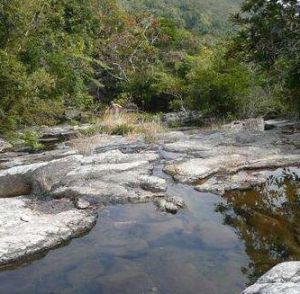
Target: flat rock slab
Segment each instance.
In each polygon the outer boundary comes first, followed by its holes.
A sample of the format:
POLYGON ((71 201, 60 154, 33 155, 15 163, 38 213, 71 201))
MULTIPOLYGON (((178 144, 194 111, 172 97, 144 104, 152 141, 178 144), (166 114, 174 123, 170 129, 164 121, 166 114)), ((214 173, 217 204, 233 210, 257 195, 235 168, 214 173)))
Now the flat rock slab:
POLYGON ((219 195, 232 186, 235 190, 238 186, 243 187, 243 181, 251 183, 253 185, 262 183, 265 179, 263 174, 249 175, 238 172, 249 170, 268 170, 288 166, 300 166, 300 147, 296 142, 300 141, 300 133, 293 133, 285 136, 279 128, 271 131, 242 132, 222 131, 218 131, 205 133, 201 132, 188 135, 180 138, 175 142, 163 144, 163 149, 167 152, 178 152, 186 155, 178 160, 174 160, 165 166, 164 171, 172 176, 175 180, 185 183, 196 183, 202 180, 209 180, 203 185, 198 185, 198 191, 217 191, 219 195), (222 179, 226 180, 222 183, 222 179))
POLYGON ((0 264, 6 264, 54 247, 91 229, 97 219, 92 209, 104 204, 146 202, 151 201, 166 191, 167 185, 165 180, 150 174, 153 168, 153 162, 159 159, 158 153, 150 151, 144 151, 137 153, 125 154, 118 150, 112 150, 98 154, 82 155, 75 152, 62 152, 56 153, 52 151, 37 155, 25 155, 14 158, 9 158, 7 168, 0 169, 0 264))
POLYGON ((251 286, 242 292, 242 294, 296 294, 300 293, 300 262, 284 262, 274 267, 264 275, 260 278, 258 280, 255 284, 251 286))
POLYGON ((214 176, 210 178, 203 183, 195 186, 195 190, 202 192, 210 192, 219 195, 223 196, 226 192, 236 190, 242 191, 243 190, 247 190, 264 184, 272 177, 282 181, 284 181, 284 177, 288 176, 290 178, 296 181, 296 180, 300 179, 300 168, 296 167, 290 167, 285 169, 269 170, 255 171, 251 170, 245 171, 240 171, 236 173, 232 174, 227 174, 220 176, 214 176))
POLYGON ((18 197, 11 199, 5 198, 0 200, 0 264, 4 264, 22 259, 23 257, 32 255, 54 247, 91 229, 96 221, 96 215, 90 211, 86 212, 80 211, 74 208, 70 202, 51 200, 47 207, 47 212, 41 210, 37 207, 35 208, 31 199, 24 197, 18 197))
POLYGON ((47 193, 55 197, 66 197, 71 199, 75 197, 91 196, 98 199, 98 202, 124 203, 131 202, 134 198, 139 199, 150 199, 153 191, 153 197, 156 197, 155 192, 164 192, 166 189, 166 180, 156 177, 150 175, 153 167, 152 162, 160 158, 156 153, 151 151, 132 154, 125 154, 117 150, 113 150, 102 153, 86 156, 76 154, 53 160, 36 162, 31 164, 19 165, 14 166, 7 169, 0 170, 0 198, 13 197, 31 194, 40 194, 47 193), (144 191, 149 191, 146 198, 144 191))
MULTIPOLYGON (((279 128, 266 132, 262 132, 260 122, 252 127, 259 131, 255 133, 228 131, 215 131, 171 132, 161 136, 156 144, 150 145, 139 138, 134 139, 118 136, 98 136, 94 142, 91 138, 79 139, 68 144, 74 149, 58 150, 36 154, 22 154, 18 155, 1 153, 0 161, 0 264, 8 263, 56 246, 92 228, 97 218, 92 211, 94 206, 119 203, 133 203, 160 200, 159 205, 166 211, 174 212, 185 206, 180 199, 166 198, 167 183, 165 179, 153 175, 153 170, 157 161, 164 159, 166 163, 165 171, 173 176, 177 181, 196 184, 199 191, 204 190, 222 194, 231 189, 246 187, 264 182, 269 175, 263 171, 249 172, 247 170, 285 166, 300 164, 300 151, 297 144, 300 133, 283 134, 279 128), (205 178, 205 183, 193 182, 205 178)), ((53 136, 61 134, 66 130, 57 128, 50 131, 53 136)))

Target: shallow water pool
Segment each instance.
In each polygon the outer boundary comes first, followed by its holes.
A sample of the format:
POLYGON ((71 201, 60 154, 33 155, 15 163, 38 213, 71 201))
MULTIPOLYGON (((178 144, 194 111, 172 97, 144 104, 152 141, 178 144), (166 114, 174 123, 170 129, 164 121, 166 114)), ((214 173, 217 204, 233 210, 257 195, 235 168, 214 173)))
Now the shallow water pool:
MULTIPOLYGON (((238 293, 261 274, 279 261, 300 258, 300 247, 298 239, 300 212, 298 198, 299 180, 285 176, 280 180, 270 180, 266 187, 249 191, 228 194, 224 198, 211 194, 194 191, 192 187, 176 184, 170 184, 168 194, 183 197, 188 207, 175 215, 160 213, 153 204, 118 205, 109 207, 100 212, 97 224, 89 234, 71 241, 68 245, 51 251, 45 256, 30 261, 20 266, 0 271, 0 293, 156 293, 185 294, 190 293, 217 294, 231 294, 238 293)), ((272 177, 280 179, 279 175, 272 177)))

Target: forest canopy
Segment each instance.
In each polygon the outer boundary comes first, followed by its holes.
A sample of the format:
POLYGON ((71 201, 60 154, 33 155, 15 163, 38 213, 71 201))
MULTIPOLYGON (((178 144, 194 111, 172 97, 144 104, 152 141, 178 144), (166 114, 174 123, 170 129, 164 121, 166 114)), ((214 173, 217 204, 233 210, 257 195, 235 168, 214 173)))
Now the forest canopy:
POLYGON ((1 0, 0 8, 0 133, 26 125, 55 124, 61 121, 64 110, 69 106, 84 110, 102 110, 111 100, 123 104, 134 101, 142 111, 157 112, 185 109, 196 109, 217 117, 239 117, 263 115, 279 115, 300 110, 299 88, 300 54, 299 1, 246 0, 240 9, 238 0, 208 1, 184 0, 135 0, 85 0, 27 0, 1 0), (231 13, 235 13, 235 24, 228 19, 231 13))
POLYGON ((223 35, 233 30, 234 26, 229 19, 230 14, 234 13, 239 11, 239 7, 243 0, 162 0, 119 0, 122 6, 128 11, 146 11, 160 17, 172 19, 180 26, 199 34, 204 35, 206 34, 211 35, 223 35))

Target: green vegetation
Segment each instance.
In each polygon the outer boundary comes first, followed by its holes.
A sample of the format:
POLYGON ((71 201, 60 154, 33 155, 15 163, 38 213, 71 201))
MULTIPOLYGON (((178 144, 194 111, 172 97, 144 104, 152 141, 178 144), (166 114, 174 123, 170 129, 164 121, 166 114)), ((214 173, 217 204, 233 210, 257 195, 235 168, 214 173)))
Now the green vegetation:
POLYGON ((43 144, 39 143, 40 134, 34 131, 27 131, 22 135, 22 139, 24 140, 24 146, 28 148, 33 151, 38 151, 44 148, 43 144))
POLYGON ((229 18, 230 14, 238 11, 242 0, 165 0, 119 0, 123 7, 130 11, 146 11, 163 18, 172 19, 181 27, 202 35, 223 35, 233 30, 233 25, 230 23, 229 18))
POLYGON ((250 0, 246 0, 242 6, 241 13, 235 16, 235 20, 242 27, 236 39, 232 50, 238 52, 242 57, 242 59, 248 62, 252 62, 258 66, 258 70, 266 74, 268 81, 268 86, 274 88, 274 94, 283 98, 283 103, 300 113, 300 3, 296 0, 272 1, 250 0))
POLYGON ((124 105, 130 102, 136 103, 141 110, 154 113, 182 109, 196 109, 216 116, 229 117, 277 114, 300 109, 299 88, 299 55, 299 15, 296 0, 283 2, 271 1, 246 0, 239 15, 235 18, 240 26, 238 36, 234 35, 234 26, 228 20, 229 13, 238 11, 239 0, 208 1, 158 0, 153 1, 143 0, 87 0, 83 2, 78 0, 27 0, 1 0, 0 8, 0 134, 25 126, 57 124, 63 120, 63 112, 69 107, 97 112, 103 110, 112 100, 124 105))
POLYGON ((118 125, 112 129, 111 134, 114 135, 127 135, 133 132, 134 131, 134 127, 130 125, 125 124, 121 124, 119 125, 118 125))

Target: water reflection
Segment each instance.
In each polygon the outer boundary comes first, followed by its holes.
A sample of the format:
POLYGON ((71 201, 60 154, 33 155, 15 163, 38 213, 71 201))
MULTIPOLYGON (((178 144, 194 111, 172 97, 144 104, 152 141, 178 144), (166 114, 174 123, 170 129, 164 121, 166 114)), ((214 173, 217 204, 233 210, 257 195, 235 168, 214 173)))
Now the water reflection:
POLYGON ((208 294, 230 294, 239 293, 245 286, 278 262, 300 258, 300 216, 299 169, 281 169, 270 175, 267 185, 251 191, 228 193, 223 199, 215 195, 194 191, 192 187, 176 184, 171 185, 168 190, 169 195, 183 197, 188 207, 174 216, 158 212, 153 204, 121 205, 109 207, 101 213, 96 227, 88 234, 71 242, 66 246, 51 251, 40 260, 33 260, 22 266, 0 272, 0 293, 106 293, 138 294, 142 293, 183 294, 193 293, 208 294))
POLYGON ((68 246, 51 251, 47 256, 28 265, 11 271, 0 272, 0 293, 137 293, 175 293, 228 294, 238 293, 243 289, 246 281, 239 268, 247 265, 249 260, 244 251, 244 245, 237 237, 232 228, 222 224, 223 218, 221 214, 215 212, 216 205, 221 200, 218 196, 196 192, 192 188, 179 185, 175 185, 170 187, 168 192, 175 196, 183 196, 189 208, 174 215, 163 214, 157 211, 154 205, 150 204, 115 206, 106 209, 100 216, 98 223, 91 233, 79 239, 73 240, 68 246))
POLYGON ((242 192, 229 192, 225 197, 227 203, 219 205, 217 210, 221 212, 224 216, 225 224, 231 225, 245 244, 246 252, 250 259, 249 265, 242 270, 247 275, 251 283, 277 263, 288 260, 300 260, 300 195, 299 168, 290 168, 288 169, 279 169, 271 174, 265 186, 256 189, 242 192))

